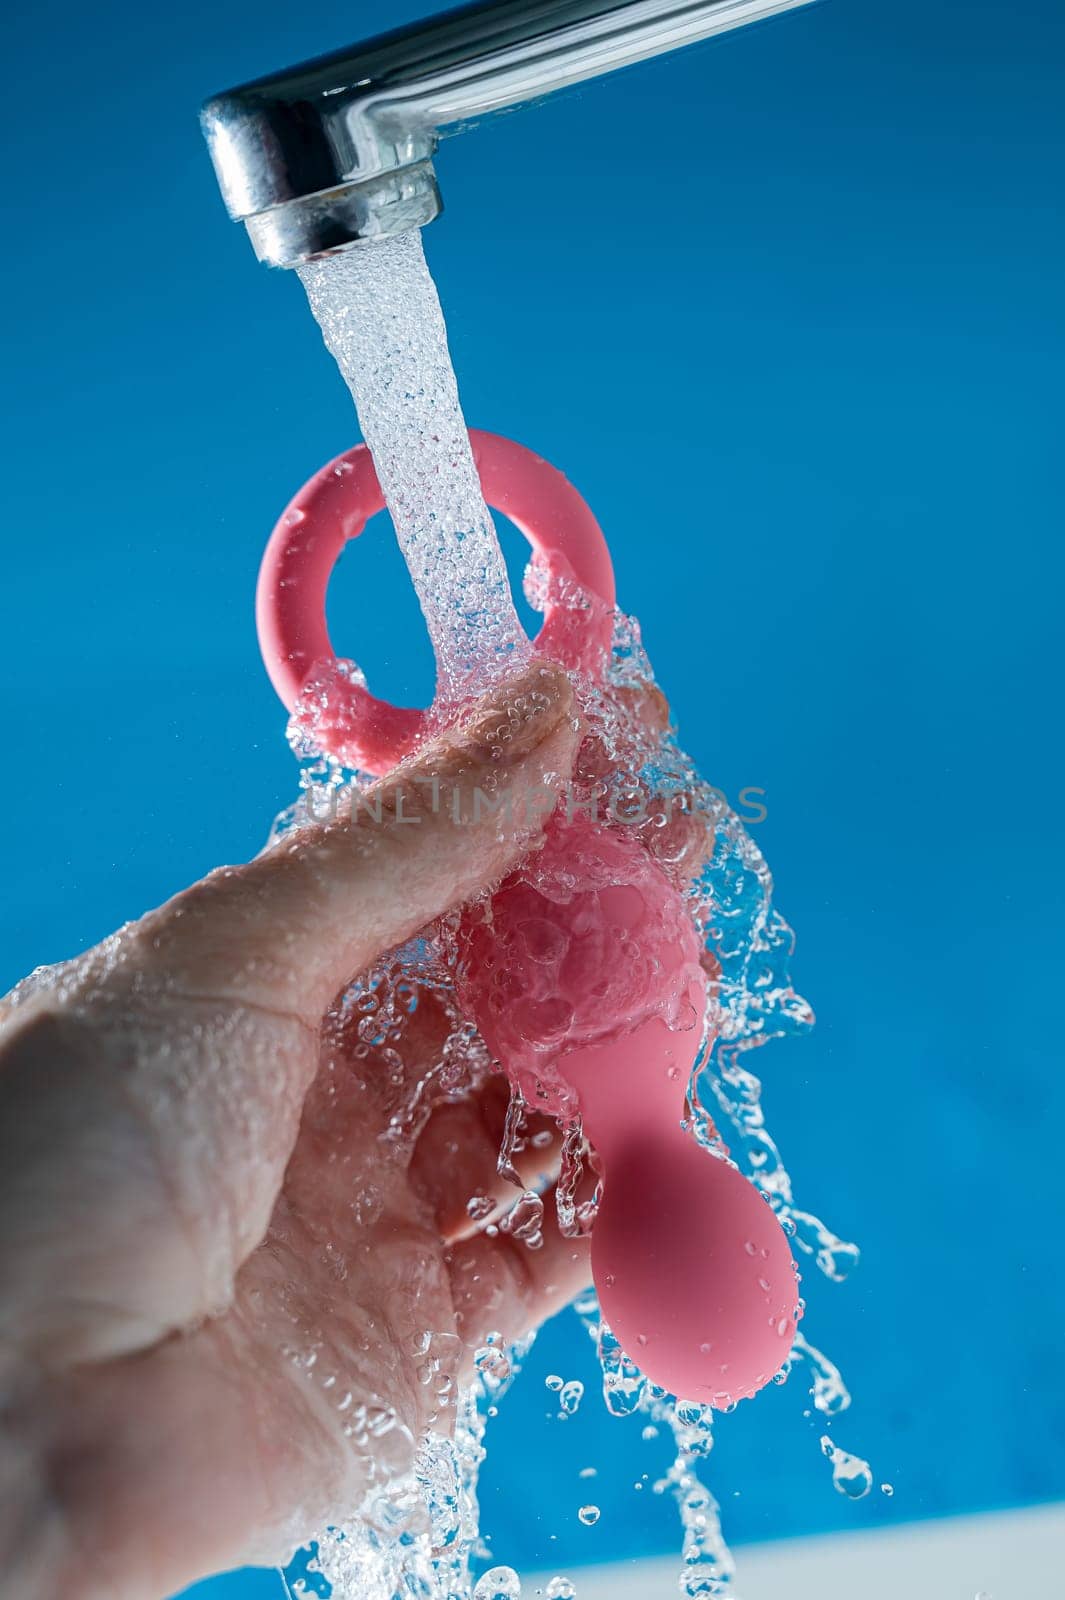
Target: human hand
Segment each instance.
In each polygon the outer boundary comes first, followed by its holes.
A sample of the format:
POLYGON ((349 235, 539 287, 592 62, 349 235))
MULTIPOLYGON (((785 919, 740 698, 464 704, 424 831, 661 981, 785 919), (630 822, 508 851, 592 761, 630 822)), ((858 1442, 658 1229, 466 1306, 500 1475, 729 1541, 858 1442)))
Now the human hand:
MULTIPOLYGON (((429 995, 411 1016, 401 1064, 374 1049, 360 1058, 337 994, 381 955, 503 875, 536 839, 538 808, 517 808, 520 826, 491 811, 456 827, 448 798, 494 782, 533 790, 569 775, 578 738, 570 686, 559 669, 538 665, 478 707, 465 728, 438 740, 381 783, 382 821, 369 810, 288 836, 246 866, 221 869, 78 959, 26 982, 0 1012, 0 1563, 21 1600, 155 1600, 206 1573, 251 1560, 280 1561, 304 1536, 360 1503, 369 1485, 405 1470, 433 1412, 446 1412, 446 1383, 420 1381, 427 1330, 467 1355, 491 1328, 512 1339, 566 1303, 589 1278, 587 1241, 560 1237, 549 1201, 539 1251, 468 1217, 469 1196, 508 1197, 496 1166, 508 1087, 497 1075, 463 1098, 429 1092, 411 1139, 388 1137, 395 1110, 429 1085, 451 1024, 429 995)), ((526 1150, 525 1182, 557 1155, 557 1143, 526 1150)))

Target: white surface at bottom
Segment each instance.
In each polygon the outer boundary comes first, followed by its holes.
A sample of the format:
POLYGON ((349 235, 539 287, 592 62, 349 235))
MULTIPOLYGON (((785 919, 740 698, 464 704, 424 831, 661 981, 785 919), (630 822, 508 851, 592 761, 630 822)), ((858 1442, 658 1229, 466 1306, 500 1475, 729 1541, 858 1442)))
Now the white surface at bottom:
MULTIPOLYGON (((1041 1508, 905 1525, 889 1530, 790 1541, 738 1549, 735 1600, 1065 1600, 1065 1503, 1041 1508)), ((575 1586, 577 1600, 677 1600, 680 1562, 669 1558, 605 1568, 573 1569, 566 1574, 575 1586)), ((551 1574, 523 1581, 522 1598, 543 1595, 551 1574)))

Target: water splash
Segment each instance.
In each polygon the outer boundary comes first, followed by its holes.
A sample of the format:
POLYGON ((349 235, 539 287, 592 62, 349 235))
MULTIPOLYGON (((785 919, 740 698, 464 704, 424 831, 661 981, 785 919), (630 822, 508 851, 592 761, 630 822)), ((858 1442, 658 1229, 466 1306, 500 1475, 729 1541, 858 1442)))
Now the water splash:
POLYGON ((293 1596, 333 1596, 337 1600, 486 1600, 513 1600, 521 1594, 520 1580, 510 1567, 495 1566, 473 1585, 472 1564, 485 1553, 479 1538, 476 1485, 484 1453, 483 1437, 487 1419, 494 1414, 498 1400, 517 1375, 532 1339, 506 1349, 498 1334, 490 1333, 475 1357, 475 1378, 460 1394, 452 1437, 429 1435, 421 1444, 411 1475, 393 1481, 341 1526, 330 1527, 302 1548, 282 1576, 293 1596))
MULTIPOLYGON (((788 1232, 828 1279, 838 1282, 857 1260, 857 1251, 810 1212, 797 1208, 787 1167, 766 1126, 760 1083, 750 1068, 751 1052, 771 1039, 808 1031, 813 1015, 789 980, 794 936, 772 904, 772 879, 763 857, 723 798, 700 777, 655 708, 658 693, 634 620, 618 615, 607 682, 577 686, 589 733, 578 757, 576 778, 582 797, 624 792, 648 851, 684 893, 703 942, 711 989, 707 1036, 715 1041, 696 1060, 689 1091, 689 1131, 710 1150, 736 1162, 766 1194, 788 1232)), ((460 1398, 453 1448, 437 1444, 421 1458, 417 1481, 399 1493, 406 1543, 400 1569, 385 1537, 351 1529, 318 1541, 316 1565, 338 1596, 392 1597, 387 1585, 402 1570, 406 1593, 434 1600, 470 1600, 477 1553, 476 1484, 484 1428, 519 1364, 491 1338, 478 1353, 474 1386, 460 1398), (390 1575, 378 1591, 366 1577, 373 1559, 390 1575), (428 1518, 428 1533, 412 1533, 420 1504, 428 1518)), ((483 1044, 456 1006, 454 919, 445 919, 354 985, 343 1003, 358 1017, 358 1035, 367 1049, 394 1053, 395 1078, 408 1092, 393 1108, 388 1137, 412 1139, 439 1089, 459 1093, 492 1069, 483 1044), (450 1033, 429 1073, 412 1083, 402 1064, 404 1029, 423 992, 448 1009, 450 1033)), ((593 1293, 576 1302, 576 1312, 596 1344, 605 1406, 613 1416, 642 1415, 646 1440, 673 1439, 673 1461, 653 1487, 676 1504, 682 1532, 681 1593, 690 1600, 733 1595, 734 1565, 722 1530, 719 1505, 704 1479, 714 1440, 711 1408, 678 1402, 648 1381, 602 1319, 593 1293)), ((466 1215, 490 1234, 502 1228, 532 1250, 543 1242, 544 1198, 521 1181, 521 1158, 531 1143, 528 1106, 516 1090, 510 1100, 497 1166, 513 1187, 514 1201, 502 1217, 484 1194, 465 1196, 466 1215)), ((578 1202, 582 1181, 594 1159, 573 1116, 562 1129, 561 1172, 555 1199, 560 1230, 571 1237, 593 1227, 597 1196, 578 1202)), ((847 1409, 851 1398, 837 1366, 804 1336, 796 1333, 788 1368, 805 1367, 815 1410, 830 1421, 847 1409)), ((859 1498, 873 1481, 868 1465, 830 1442, 834 1483, 849 1498, 859 1498)), ((565 1417, 581 1402, 580 1385, 552 1374, 548 1382, 565 1417)), ((309 757, 315 785, 335 787, 362 781, 324 763, 316 768, 309 757)), ((305 805, 282 818, 282 829, 297 826, 310 815, 305 805)), ((547 598, 540 578, 530 586, 542 603, 547 598)))
POLYGON ((802 1334, 797 1332, 794 1339, 791 1356, 792 1364, 801 1360, 807 1362, 811 1376, 811 1394, 815 1408, 825 1416, 833 1417, 850 1407, 851 1395, 839 1370, 832 1361, 809 1342, 802 1334))
MULTIPOLYGON (((573 777, 584 808, 602 801, 604 822, 637 831, 649 854, 682 892, 701 938, 710 991, 702 1048, 689 1085, 687 1127, 709 1151, 738 1165, 763 1192, 798 1249, 831 1281, 842 1282, 858 1261, 858 1250, 795 1200, 791 1178, 767 1124, 752 1052, 773 1039, 807 1032, 814 1014, 790 982, 793 933, 772 903, 772 877, 761 852, 721 794, 703 779, 677 742, 634 620, 618 613, 606 682, 576 681, 587 732, 573 777)), ((501 556, 473 467, 437 300, 416 233, 301 269, 311 303, 354 396, 437 652, 440 698, 446 703, 508 671, 528 647, 515 616, 501 556)), ((514 1569, 495 1565, 473 1585, 474 1564, 487 1556, 478 1538, 476 1489, 485 1425, 521 1364, 491 1333, 476 1354, 474 1380, 455 1398, 453 1432, 424 1439, 409 1480, 394 1481, 342 1529, 330 1529, 302 1554, 297 1582, 351 1600, 511 1600, 521 1589, 514 1569)), ((483 1043, 455 1005, 455 919, 446 919, 353 986, 344 1003, 357 1014, 359 1039, 395 1070, 396 1100, 386 1137, 400 1142, 415 1137, 434 1092, 467 1088, 492 1068, 483 1043), (422 991, 429 991, 448 1013, 451 1030, 437 1060, 412 1087, 402 1067, 404 1029, 422 991)), ((613 1416, 642 1415, 644 1440, 673 1439, 673 1461, 653 1489, 676 1503, 683 1536, 681 1592, 691 1600, 730 1596, 735 1572, 716 1501, 703 1479, 714 1440, 711 1408, 677 1401, 649 1382, 603 1321, 594 1295, 586 1294, 575 1307, 598 1352, 605 1406, 613 1416)), ((499 1157, 499 1173, 515 1187, 512 1205, 501 1217, 486 1194, 466 1197, 466 1217, 491 1235, 502 1229, 532 1251, 543 1245, 544 1199, 518 1175, 529 1140, 527 1106, 513 1094, 499 1157)), ((301 763, 301 800, 278 820, 277 833, 326 817, 364 782, 313 747, 313 717, 293 732, 301 763)), ((563 1236, 578 1237, 593 1227, 599 1191, 581 1200, 595 1162, 572 1106, 564 1109, 556 1217, 563 1236)), ((816 1411, 833 1420, 851 1400, 836 1366, 803 1337, 796 1335, 788 1367, 805 1364, 816 1411)), ((525 578, 529 604, 587 610, 593 602, 567 579, 553 579, 533 560, 525 578)), ((858 1499, 873 1483, 868 1464, 838 1448, 826 1433, 822 1442, 839 1492, 858 1499)), ((563 1416, 573 1415, 583 1396, 579 1382, 550 1379, 563 1416)), ((576 1515, 590 1526, 600 1514, 590 1501, 576 1515)), ((558 1577, 548 1593, 569 1597, 573 1585, 558 1577)))

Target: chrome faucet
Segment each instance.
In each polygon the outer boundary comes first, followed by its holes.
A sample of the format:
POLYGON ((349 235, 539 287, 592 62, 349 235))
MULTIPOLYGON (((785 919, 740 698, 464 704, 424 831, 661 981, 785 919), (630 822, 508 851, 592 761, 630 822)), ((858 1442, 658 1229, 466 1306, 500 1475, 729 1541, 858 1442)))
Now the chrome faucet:
POLYGON ((229 214, 244 223, 259 260, 286 267, 424 225, 443 209, 431 160, 439 140, 496 113, 630 64, 803 5, 813 0, 501 0, 486 0, 371 39, 365 43, 216 96, 202 108, 202 125, 229 214))

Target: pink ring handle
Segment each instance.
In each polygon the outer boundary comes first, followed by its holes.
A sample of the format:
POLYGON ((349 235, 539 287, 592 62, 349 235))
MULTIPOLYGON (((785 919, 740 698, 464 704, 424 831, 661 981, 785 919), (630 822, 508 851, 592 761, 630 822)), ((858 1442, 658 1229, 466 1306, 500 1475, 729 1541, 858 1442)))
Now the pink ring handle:
MULTIPOLYGON (((343 548, 385 504, 370 453, 362 444, 333 459, 315 474, 290 502, 270 537, 260 570, 255 604, 260 648, 273 686, 288 710, 294 711, 305 687, 322 690, 313 728, 316 741, 347 765, 380 776, 415 748, 426 727, 426 712, 381 701, 342 671, 328 634, 324 605, 331 572, 343 548)), ((517 525, 547 569, 549 599, 535 644, 536 653, 568 668, 600 677, 610 647, 615 590, 612 566, 604 535, 588 505, 563 475, 542 458, 511 440, 476 429, 469 433, 485 500, 517 525), (584 599, 567 606, 559 598, 559 581, 568 582, 584 592, 584 599)))

